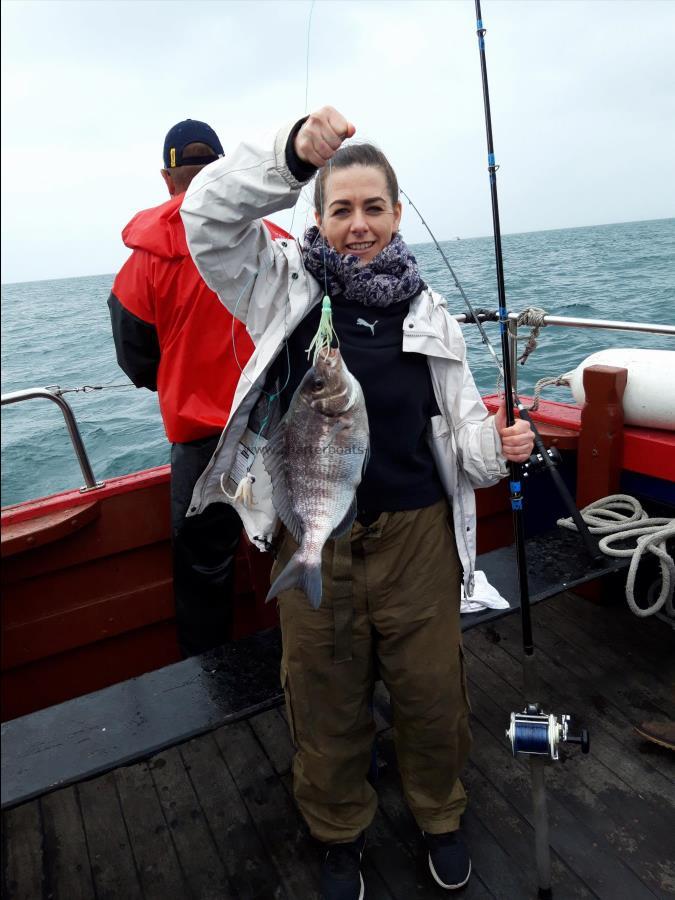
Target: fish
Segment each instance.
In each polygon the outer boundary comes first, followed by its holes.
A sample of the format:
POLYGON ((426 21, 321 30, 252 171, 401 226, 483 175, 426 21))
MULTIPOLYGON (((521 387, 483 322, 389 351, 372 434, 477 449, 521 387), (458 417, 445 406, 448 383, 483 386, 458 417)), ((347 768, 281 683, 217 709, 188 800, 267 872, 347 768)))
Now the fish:
POLYGON ((269 600, 292 588, 302 589, 314 610, 320 606, 322 597, 321 560, 323 547, 328 540, 340 537, 350 529, 356 516, 356 492, 367 464, 370 448, 368 419, 363 391, 358 381, 348 369, 338 349, 334 348, 320 354, 295 391, 288 410, 262 450, 264 463, 272 483, 272 501, 278 516, 300 546, 271 586, 267 596, 269 600))

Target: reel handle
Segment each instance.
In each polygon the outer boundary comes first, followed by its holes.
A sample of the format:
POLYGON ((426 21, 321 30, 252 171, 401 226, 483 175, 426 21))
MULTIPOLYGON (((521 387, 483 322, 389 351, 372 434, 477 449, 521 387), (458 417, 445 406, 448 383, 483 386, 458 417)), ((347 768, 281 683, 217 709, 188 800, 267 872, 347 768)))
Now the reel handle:
POLYGON ((576 743, 580 744, 582 753, 588 754, 590 750, 590 738, 589 731, 584 728, 579 735, 570 735, 568 734, 565 740, 568 743, 576 743))

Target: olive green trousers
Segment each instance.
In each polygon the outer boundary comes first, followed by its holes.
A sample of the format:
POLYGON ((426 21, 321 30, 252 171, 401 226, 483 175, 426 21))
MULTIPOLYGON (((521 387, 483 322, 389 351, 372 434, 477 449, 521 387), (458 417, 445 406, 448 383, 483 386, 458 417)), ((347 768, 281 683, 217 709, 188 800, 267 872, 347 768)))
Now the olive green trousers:
MULTIPOLYGON (((459 778, 470 748, 469 709, 463 663, 459 614, 461 570, 445 500, 428 508, 383 514, 368 528, 356 522, 347 538, 327 543, 322 559, 323 597, 321 607, 314 611, 301 590, 284 591, 279 598, 283 646, 281 676, 286 698, 289 723, 296 749, 293 767, 295 799, 314 836, 325 843, 351 841, 373 821, 377 803, 376 793, 367 779, 375 734, 371 702, 375 678, 381 676, 391 696, 397 757, 406 799, 420 827, 431 834, 456 830, 467 800, 459 778), (345 541, 347 560, 351 548, 351 566, 345 579, 345 541)), ((274 580, 298 546, 286 531, 271 575, 274 580)))

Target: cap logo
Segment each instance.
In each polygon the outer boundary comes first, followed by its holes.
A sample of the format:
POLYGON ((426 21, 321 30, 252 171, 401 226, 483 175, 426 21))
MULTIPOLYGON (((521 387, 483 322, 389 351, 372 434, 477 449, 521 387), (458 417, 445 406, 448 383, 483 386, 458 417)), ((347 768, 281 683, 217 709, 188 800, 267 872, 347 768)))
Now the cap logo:
POLYGON ((176 150, 173 146, 170 149, 170 167, 176 167, 176 150))

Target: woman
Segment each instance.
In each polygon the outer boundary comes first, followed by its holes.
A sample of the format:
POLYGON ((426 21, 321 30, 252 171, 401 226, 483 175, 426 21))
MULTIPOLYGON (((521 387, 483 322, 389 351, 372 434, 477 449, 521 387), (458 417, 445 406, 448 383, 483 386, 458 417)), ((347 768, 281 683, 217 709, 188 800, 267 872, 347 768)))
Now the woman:
MULTIPOLYGON (((301 591, 285 591, 279 598, 283 643, 282 679, 295 746, 293 792, 313 835, 326 845, 321 888, 324 900, 357 900, 365 895, 359 866, 365 831, 375 813, 376 795, 367 780, 374 731, 370 703, 375 675, 382 677, 391 695, 398 760, 406 798, 428 844, 430 872, 441 887, 454 890, 468 881, 472 864, 458 827, 467 800, 458 777, 469 751, 468 704, 461 651, 459 612, 462 571, 467 594, 472 594, 476 526, 474 488, 491 484, 506 473, 505 460, 525 461, 534 443, 527 422, 506 427, 504 410, 489 418, 467 367, 464 341, 442 298, 426 287, 398 230, 402 212, 395 175, 383 154, 369 145, 340 147, 356 130, 338 111, 327 106, 278 134, 272 152, 243 145, 228 159, 210 165, 193 181, 182 208, 190 248, 203 278, 235 316, 244 320, 257 348, 241 377, 229 419, 218 449, 194 490, 192 514, 232 494, 256 447, 279 419, 309 364, 305 353, 318 324, 321 297, 329 292, 342 355, 364 390, 370 425, 371 457, 357 495, 358 517, 347 538, 327 543, 322 560, 323 602, 313 611, 301 591), (302 248, 293 241, 271 240, 260 218, 294 204, 300 191, 318 168, 315 190, 316 228, 308 231, 302 248)), ((264 547, 272 541, 277 523, 271 501, 271 487, 258 453, 251 468, 254 502, 233 501, 252 540, 264 547)), ((273 578, 297 547, 289 533, 282 534, 273 578)))

